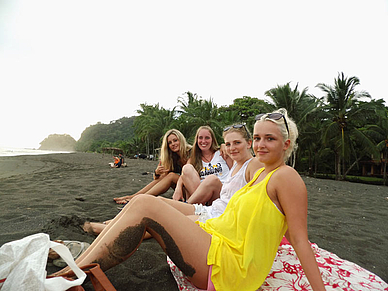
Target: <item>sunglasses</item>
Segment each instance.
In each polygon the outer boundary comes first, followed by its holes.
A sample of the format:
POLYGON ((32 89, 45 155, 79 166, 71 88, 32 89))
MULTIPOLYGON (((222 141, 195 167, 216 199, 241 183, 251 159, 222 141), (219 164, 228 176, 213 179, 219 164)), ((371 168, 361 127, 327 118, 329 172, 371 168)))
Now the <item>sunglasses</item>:
POLYGON ((231 129, 232 128, 238 129, 240 128, 244 128, 248 136, 249 139, 250 137, 250 135, 245 125, 246 124, 237 124, 235 125, 229 126, 225 128, 224 129, 223 131, 225 132, 231 129))
POLYGON ((224 132, 230 130, 232 128, 236 128, 236 129, 244 127, 245 129, 245 125, 243 124, 237 124, 235 125, 229 126, 223 129, 225 130, 223 130, 224 132))
POLYGON ((273 119, 274 120, 278 120, 282 118, 283 118, 288 134, 289 137, 289 130, 288 125, 286 119, 284 115, 280 113, 265 113, 263 114, 258 114, 255 118, 256 121, 260 120, 263 116, 267 116, 265 118, 273 119))

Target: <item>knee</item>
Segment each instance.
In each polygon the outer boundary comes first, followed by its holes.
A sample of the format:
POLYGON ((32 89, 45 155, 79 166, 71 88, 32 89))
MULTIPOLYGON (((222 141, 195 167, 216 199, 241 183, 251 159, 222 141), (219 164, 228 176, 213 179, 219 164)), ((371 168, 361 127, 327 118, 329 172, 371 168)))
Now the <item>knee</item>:
POLYGON ((170 172, 166 177, 170 183, 176 183, 178 180, 180 176, 176 173, 170 172))
POLYGON ((210 175, 206 177, 202 183, 202 184, 206 185, 207 188, 212 190, 216 190, 221 188, 222 186, 222 184, 220 180, 217 176, 213 175, 210 175))
POLYGON ((182 176, 185 175, 191 175, 191 174, 196 172, 196 171, 193 165, 191 164, 187 164, 183 166, 182 169, 182 176))
POLYGON ((208 176, 207 176, 203 182, 205 182, 211 184, 216 184, 221 183, 219 179, 216 175, 210 175, 208 176))
POLYGON ((159 201, 163 202, 167 199, 165 197, 161 196, 154 196, 157 201, 159 201))
MULTIPOLYGON (((150 204, 154 201, 156 197, 152 195, 146 194, 139 194, 137 195, 131 199, 130 203, 127 203, 132 206, 133 206, 134 209, 140 209, 150 204)), ((126 207, 124 209, 126 210, 130 207, 126 207)), ((134 210, 129 210, 132 211, 134 210)))

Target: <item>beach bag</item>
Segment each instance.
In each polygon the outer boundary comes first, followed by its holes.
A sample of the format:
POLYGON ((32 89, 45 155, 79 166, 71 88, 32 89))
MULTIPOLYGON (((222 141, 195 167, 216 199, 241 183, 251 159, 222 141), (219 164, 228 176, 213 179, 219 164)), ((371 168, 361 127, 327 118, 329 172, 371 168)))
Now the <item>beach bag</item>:
POLYGON ((62 244, 50 241, 49 235, 42 233, 38 233, 15 241, 4 244, 0 249, 0 291, 12 290, 63 291, 82 284, 87 276, 75 263, 73 258, 68 248, 62 244), (50 247, 59 254, 73 271, 77 278, 74 280, 69 280, 63 277, 55 277, 47 278, 46 269, 48 254, 50 247))

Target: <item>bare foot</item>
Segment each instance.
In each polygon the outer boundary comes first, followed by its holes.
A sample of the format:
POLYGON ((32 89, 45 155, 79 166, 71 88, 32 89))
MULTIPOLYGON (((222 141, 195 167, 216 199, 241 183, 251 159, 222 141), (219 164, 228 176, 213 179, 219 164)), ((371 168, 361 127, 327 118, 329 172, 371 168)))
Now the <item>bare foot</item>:
POLYGON ((88 233, 94 235, 99 235, 106 226, 108 222, 99 223, 91 222, 85 222, 83 226, 83 230, 88 233))
POLYGON ((125 204, 127 202, 129 201, 126 201, 132 198, 131 196, 133 196, 131 195, 129 196, 125 196, 112 199, 118 204, 125 204))

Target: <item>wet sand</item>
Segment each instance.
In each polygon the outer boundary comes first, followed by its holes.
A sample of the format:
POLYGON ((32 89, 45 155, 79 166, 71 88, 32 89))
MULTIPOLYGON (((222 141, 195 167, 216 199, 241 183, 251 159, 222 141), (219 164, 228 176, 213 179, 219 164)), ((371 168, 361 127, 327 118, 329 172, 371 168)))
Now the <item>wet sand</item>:
MULTIPOLYGON (((74 240, 92 242, 94 237, 84 232, 81 227, 85 220, 102 221, 114 217, 118 212, 117 205, 113 201, 113 197, 134 193, 152 180, 152 173, 157 165, 156 161, 126 159, 127 168, 111 169, 108 164, 114 159, 109 155, 86 153, 73 153, 35 156, 0 157, 0 218, 2 222, 0 226, 0 245, 10 241, 22 238, 33 233, 44 232, 49 234, 51 239, 74 240)), ((359 265, 380 276, 384 281, 388 282, 388 225, 387 220, 388 198, 388 187, 310 178, 304 177, 309 195, 308 223, 310 240, 319 246, 359 265)), ((143 242, 138 251, 124 263, 106 272, 110 280, 118 290, 178 290, 165 259, 165 254, 156 242, 152 239, 143 242)), ((49 273, 58 269, 53 266, 48 266, 49 273)), ((171 190, 164 195, 168 198, 173 194, 171 190)), ((85 289, 90 290, 90 283, 86 283, 85 289)))

